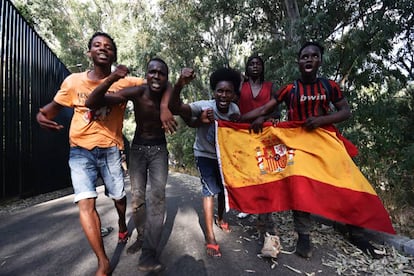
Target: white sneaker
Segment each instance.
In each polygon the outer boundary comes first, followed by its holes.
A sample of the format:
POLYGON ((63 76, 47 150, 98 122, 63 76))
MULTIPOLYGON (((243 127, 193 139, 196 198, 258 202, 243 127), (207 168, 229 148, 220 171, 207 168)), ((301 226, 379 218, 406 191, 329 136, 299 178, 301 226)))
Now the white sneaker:
POLYGON ((241 212, 236 216, 240 219, 243 219, 248 217, 250 214, 241 212))
POLYGON ((264 242, 263 249, 262 247, 261 253, 263 257, 269 257, 276 258, 279 253, 280 253, 281 247, 280 240, 278 236, 276 235, 271 235, 267 232, 266 231, 264 242))

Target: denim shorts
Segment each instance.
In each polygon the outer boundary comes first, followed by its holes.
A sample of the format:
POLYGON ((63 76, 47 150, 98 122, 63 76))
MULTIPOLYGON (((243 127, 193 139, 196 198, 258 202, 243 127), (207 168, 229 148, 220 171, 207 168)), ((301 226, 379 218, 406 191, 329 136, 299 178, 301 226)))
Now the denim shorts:
POLYGON ((71 171, 72 184, 74 189, 75 196, 74 201, 75 203, 82 199, 93 198, 97 198, 96 185, 98 176, 102 177, 105 187, 105 194, 109 197, 115 200, 122 199, 126 194, 124 187, 124 182, 121 164, 121 155, 117 146, 107 148, 102 148, 96 147, 92 150, 88 150, 80 147, 71 147, 70 152, 69 164, 71 171))
POLYGON ((224 191, 224 188, 222 182, 218 161, 214 159, 203 157, 196 157, 196 162, 200 175, 202 186, 202 195, 205 197, 209 196, 213 196, 220 193, 224 191))

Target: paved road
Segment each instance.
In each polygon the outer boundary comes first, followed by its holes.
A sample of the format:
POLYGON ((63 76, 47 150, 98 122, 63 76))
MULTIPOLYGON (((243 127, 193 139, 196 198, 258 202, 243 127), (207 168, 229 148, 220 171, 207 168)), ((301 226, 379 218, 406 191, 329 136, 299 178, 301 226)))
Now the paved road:
MULTIPOLYGON (((215 228, 223 256, 219 258, 210 258, 205 254, 199 182, 198 178, 171 172, 167 187, 167 210, 165 230, 162 239, 163 252, 160 260, 166 265, 166 269, 159 275, 215 275, 298 275, 298 271, 320 275, 335 275, 338 268, 333 265, 331 259, 339 253, 334 250, 337 244, 345 242, 341 236, 319 225, 313 235, 315 244, 314 256, 308 261, 293 254, 288 254, 292 249, 295 239, 293 228, 289 214, 282 215, 279 222, 282 241, 285 252, 279 255, 276 265, 272 268, 272 261, 268 259, 261 259, 257 255, 261 247, 261 239, 256 239, 254 218, 239 220, 232 211, 227 216, 233 231, 227 234, 215 228)), ((96 260, 80 228, 77 208, 72 202, 74 196, 66 196, 8 214, 0 214, 0 275, 93 275, 96 268, 96 260)), ((113 276, 146 275, 137 270, 137 263, 140 252, 134 255, 126 255, 126 247, 130 245, 135 238, 135 231, 126 246, 117 244, 116 212, 111 201, 103 195, 103 188, 99 187, 99 196, 97 202, 98 211, 101 215, 102 225, 115 227, 114 231, 104 238, 106 250, 115 268, 113 276)), ((128 228, 133 230, 133 222, 128 220, 128 228)), ((129 208, 126 216, 130 218, 129 208)))

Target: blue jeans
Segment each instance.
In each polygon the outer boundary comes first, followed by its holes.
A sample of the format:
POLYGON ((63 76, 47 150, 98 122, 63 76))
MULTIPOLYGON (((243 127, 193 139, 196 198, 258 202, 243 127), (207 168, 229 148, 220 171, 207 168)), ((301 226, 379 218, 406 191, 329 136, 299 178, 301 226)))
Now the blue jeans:
POLYGON ((84 199, 97 197, 96 184, 99 173, 103 180, 105 187, 105 194, 115 200, 119 200, 125 197, 123 174, 121 167, 121 158, 119 150, 116 146, 108 148, 102 148, 96 147, 92 150, 88 150, 81 147, 70 147, 70 153, 69 164, 71 171, 71 177, 75 195, 74 202, 84 199))
POLYGON ((141 260, 150 257, 156 257, 156 251, 161 237, 165 213, 165 190, 168 174, 168 157, 169 153, 165 144, 148 146, 149 145, 140 145, 132 144, 130 151, 129 172, 130 176, 132 199, 131 198, 134 223, 139 236, 145 233, 144 237, 144 241, 142 249, 141 260), (150 186, 147 192, 147 184, 150 186))

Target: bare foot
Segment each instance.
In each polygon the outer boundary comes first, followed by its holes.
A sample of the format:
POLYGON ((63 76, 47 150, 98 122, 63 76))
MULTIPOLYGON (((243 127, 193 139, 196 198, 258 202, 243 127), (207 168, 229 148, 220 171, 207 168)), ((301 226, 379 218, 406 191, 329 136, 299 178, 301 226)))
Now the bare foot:
POLYGON ((95 274, 95 276, 106 276, 111 274, 112 270, 110 266, 110 263, 108 259, 106 259, 106 260, 98 262, 98 269, 95 274))

